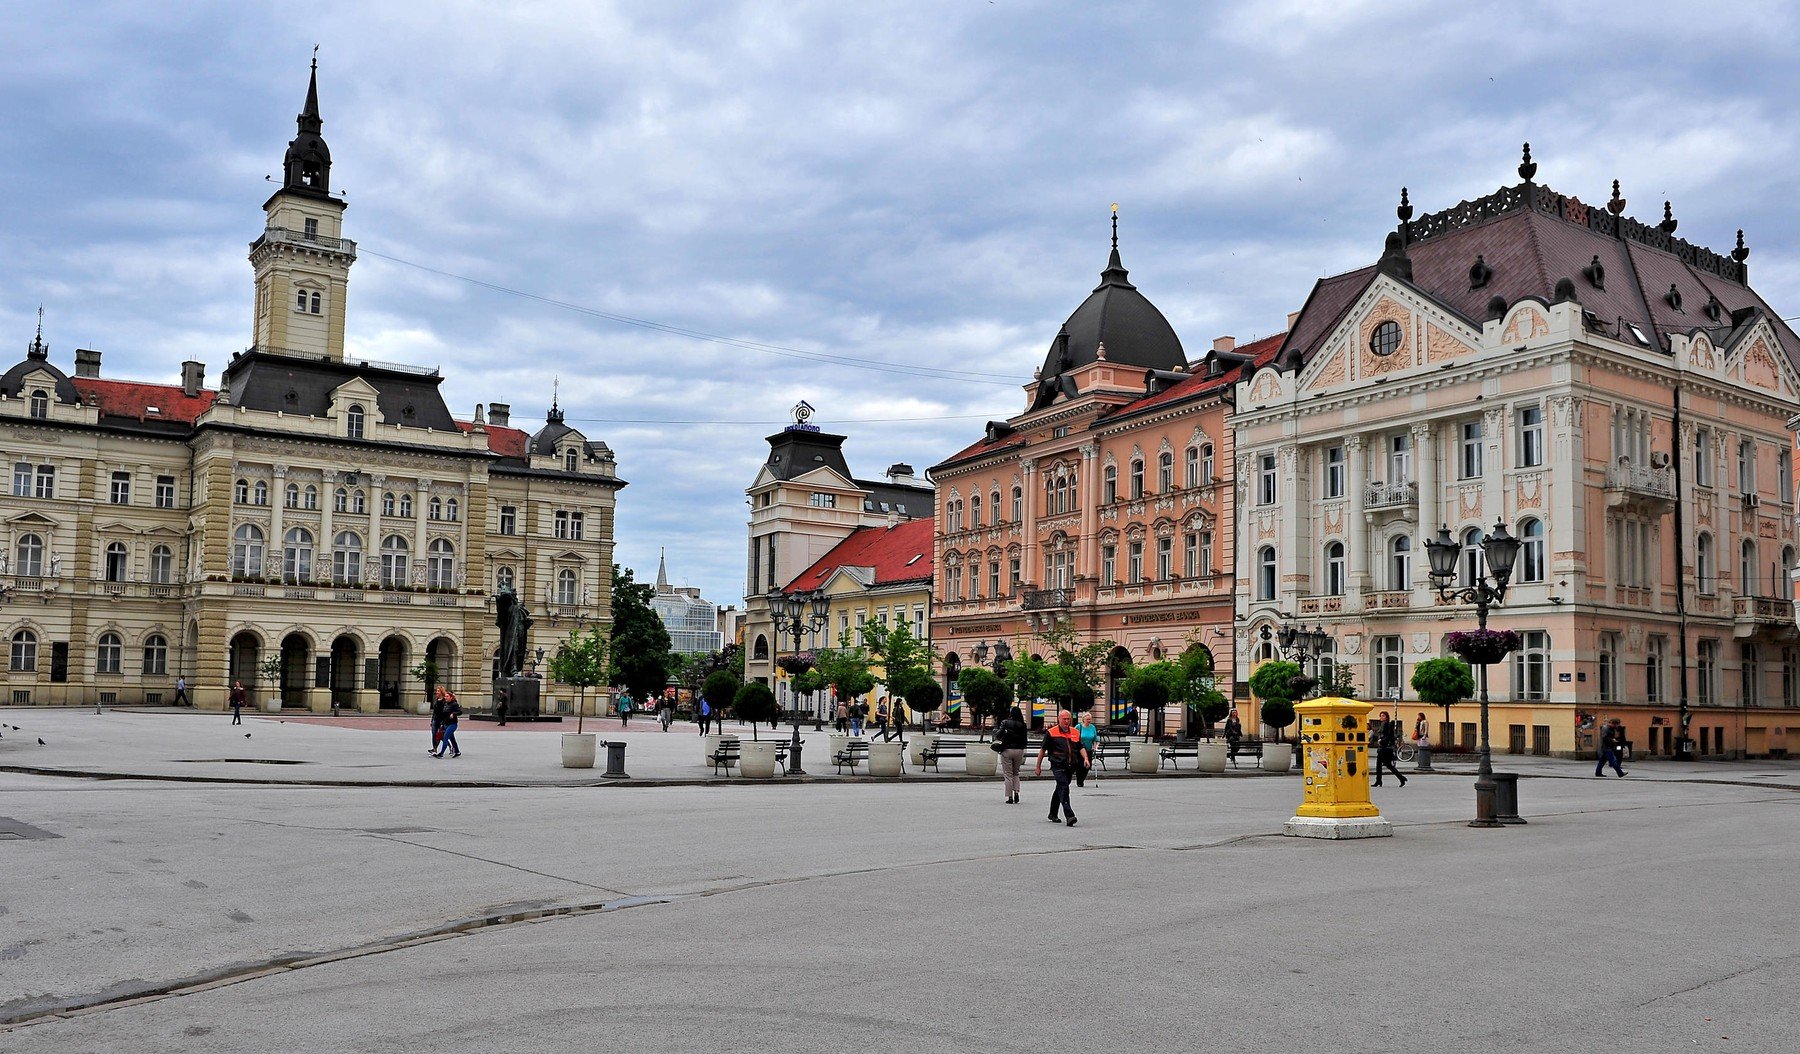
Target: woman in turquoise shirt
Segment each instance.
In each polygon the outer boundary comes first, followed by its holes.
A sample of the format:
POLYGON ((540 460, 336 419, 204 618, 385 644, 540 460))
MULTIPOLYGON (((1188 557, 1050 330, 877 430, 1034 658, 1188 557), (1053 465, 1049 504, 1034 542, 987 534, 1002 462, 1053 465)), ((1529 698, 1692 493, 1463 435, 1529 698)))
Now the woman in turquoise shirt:
MULTIPOLYGON (((1078 728, 1083 755, 1090 759, 1095 756, 1094 752, 1099 730, 1092 722, 1091 712, 1085 710, 1081 715, 1078 728)), ((1076 769, 1076 782, 1078 787, 1085 786, 1085 779, 1090 766, 1083 764, 1076 769)))

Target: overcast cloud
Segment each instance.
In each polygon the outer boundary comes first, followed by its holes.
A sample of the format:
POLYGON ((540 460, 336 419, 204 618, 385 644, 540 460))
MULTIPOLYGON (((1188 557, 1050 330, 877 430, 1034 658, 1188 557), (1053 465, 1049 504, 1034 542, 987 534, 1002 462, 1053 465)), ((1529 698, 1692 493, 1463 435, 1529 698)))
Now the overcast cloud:
POLYGON ((1196 357, 1220 333, 1245 339, 1278 331, 1316 280, 1378 256, 1401 184, 1425 212, 1514 183, 1519 142, 1530 139, 1543 184, 1598 202, 1619 177, 1634 214, 1653 221, 1669 197, 1685 237, 1724 251, 1745 227, 1754 284, 1784 314, 1800 313, 1792 4, 1444 4, 1344 0, 1123 4, 959 0, 941 3, 366 3, 8 4, 0 9, 0 349, 0 366, 21 358, 41 302, 56 361, 67 369, 75 346, 101 349, 106 376, 174 381, 184 357, 218 368, 250 342, 252 287, 246 252, 301 103, 312 44, 320 44, 320 100, 349 233, 364 251, 351 276, 348 344, 357 356, 442 365, 453 412, 510 400, 516 425, 541 423, 556 376, 570 422, 619 453, 618 558, 647 579, 666 544, 672 576, 720 603, 741 602, 747 510, 743 493, 792 403, 807 398, 865 477, 903 459, 923 469, 1022 407, 1021 385, 1105 263, 1108 205, 1119 201, 1123 260, 1196 357), (408 262, 615 315, 920 372, 857 369, 639 328, 408 266, 408 262))

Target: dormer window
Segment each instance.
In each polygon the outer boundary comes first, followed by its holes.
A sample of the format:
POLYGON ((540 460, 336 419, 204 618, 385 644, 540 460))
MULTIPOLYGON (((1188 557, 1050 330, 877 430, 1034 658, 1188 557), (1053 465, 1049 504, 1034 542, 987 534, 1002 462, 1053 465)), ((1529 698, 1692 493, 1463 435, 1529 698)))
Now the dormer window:
POLYGON ((346 435, 350 438, 360 439, 364 437, 365 415, 364 408, 359 404, 352 404, 346 411, 346 435))
POLYGON ((578 453, 576 448, 570 447, 564 453, 564 463, 565 471, 572 472, 576 472, 578 468, 578 453))
POLYGON ((34 389, 30 396, 29 413, 32 418, 41 419, 47 418, 49 401, 47 392, 42 389, 34 389))

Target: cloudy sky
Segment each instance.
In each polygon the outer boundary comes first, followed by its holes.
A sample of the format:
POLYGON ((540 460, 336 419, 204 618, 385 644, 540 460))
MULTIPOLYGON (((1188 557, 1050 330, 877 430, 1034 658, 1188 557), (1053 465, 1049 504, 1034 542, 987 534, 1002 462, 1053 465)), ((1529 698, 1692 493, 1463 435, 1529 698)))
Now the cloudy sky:
POLYGON ((1109 203, 1120 202, 1123 259, 1196 357, 1221 333, 1245 339, 1278 331, 1316 279, 1378 256, 1401 184, 1424 212, 1513 183, 1519 143, 1530 139, 1543 184, 1596 202, 1619 177, 1634 214, 1650 219, 1672 198, 1683 236, 1724 251, 1745 227, 1754 284, 1784 314, 1800 313, 1794 7, 1784 4, 1445 4, 1343 0, 1114 4, 965 0, 893 3, 568 2, 73 4, 20 1, 0 6, 0 342, 21 357, 41 303, 55 359, 67 369, 74 347, 100 348, 108 376, 174 381, 184 357, 218 367, 250 341, 252 288, 246 253, 304 93, 307 62, 319 43, 321 111, 361 258, 351 274, 349 345, 357 356, 443 366, 451 408, 466 417, 477 402, 511 401, 515 423, 541 422, 556 377, 570 422, 616 449, 623 477, 617 554, 647 578, 666 544, 672 576, 727 604, 742 595, 747 486, 790 405, 807 398, 827 429, 846 432, 852 469, 871 477, 896 460, 927 467, 1022 405, 1021 385, 1105 262, 1109 203))

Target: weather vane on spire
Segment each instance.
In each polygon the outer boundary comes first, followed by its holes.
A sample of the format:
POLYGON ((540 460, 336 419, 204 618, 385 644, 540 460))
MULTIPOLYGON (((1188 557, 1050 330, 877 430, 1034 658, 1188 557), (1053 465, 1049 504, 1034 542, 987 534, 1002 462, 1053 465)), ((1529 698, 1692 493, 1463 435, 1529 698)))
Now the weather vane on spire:
POLYGON ((1111 203, 1111 224, 1112 228, 1111 247, 1115 252, 1118 247, 1118 212, 1119 206, 1117 202, 1111 203))
POLYGON ((320 45, 316 43, 313 48, 312 67, 315 71, 317 67, 317 56, 320 49, 320 45))

